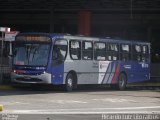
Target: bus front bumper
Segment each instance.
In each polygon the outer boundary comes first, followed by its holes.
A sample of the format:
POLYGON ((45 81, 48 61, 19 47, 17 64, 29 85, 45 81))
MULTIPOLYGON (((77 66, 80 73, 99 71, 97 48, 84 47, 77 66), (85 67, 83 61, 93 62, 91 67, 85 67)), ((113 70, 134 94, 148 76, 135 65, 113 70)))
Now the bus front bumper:
POLYGON ((13 72, 11 74, 11 81, 17 83, 40 83, 44 84, 42 83, 47 84, 51 84, 51 74, 45 72, 45 73, 38 75, 25 75, 17 74, 13 72))

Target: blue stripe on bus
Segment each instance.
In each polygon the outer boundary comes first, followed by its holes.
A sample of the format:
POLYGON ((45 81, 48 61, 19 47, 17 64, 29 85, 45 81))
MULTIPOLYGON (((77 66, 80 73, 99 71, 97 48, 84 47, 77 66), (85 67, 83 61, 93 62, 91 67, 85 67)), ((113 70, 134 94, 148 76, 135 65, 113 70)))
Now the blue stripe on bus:
MULTIPOLYGON (((136 82, 149 80, 149 75, 148 77, 149 69, 147 68, 143 68, 142 66, 143 64, 147 64, 147 63, 139 63, 132 61, 114 61, 109 64, 103 79, 102 82, 102 84, 113 84, 111 83, 114 77, 116 68, 117 68, 118 64, 120 65, 119 72, 117 73, 118 75, 116 78, 114 83, 117 83, 118 77, 121 72, 122 72, 126 73, 128 81, 128 83, 131 83, 136 82)), ((149 62, 148 64, 149 65, 149 62)))
POLYGON ((63 84, 64 72, 64 64, 59 64, 61 65, 53 66, 52 71, 52 76, 51 79, 52 77, 51 83, 54 84, 63 84))

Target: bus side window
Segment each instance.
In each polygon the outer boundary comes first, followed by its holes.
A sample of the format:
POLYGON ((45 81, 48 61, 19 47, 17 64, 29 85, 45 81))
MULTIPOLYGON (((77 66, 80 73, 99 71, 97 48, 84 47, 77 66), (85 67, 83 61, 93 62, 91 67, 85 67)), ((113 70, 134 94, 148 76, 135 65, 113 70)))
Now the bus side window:
POLYGON ((92 60, 93 58, 93 43, 89 41, 83 41, 82 44, 82 58, 85 60, 92 60))
POLYGON ((108 60, 112 61, 113 59, 113 61, 118 60, 119 60, 119 48, 118 44, 114 43, 108 43, 107 46, 107 54, 106 52, 107 56, 107 60, 108 60))
POLYGON ((106 60, 106 44, 102 42, 95 42, 94 45, 94 59, 97 60, 106 60))
POLYGON ((130 52, 131 54, 130 45, 126 44, 121 44, 120 47, 121 48, 120 51, 121 49, 120 56, 121 60, 125 61, 130 60, 131 55, 130 52))
POLYGON ((133 56, 133 60, 135 60, 141 62, 142 60, 142 56, 141 52, 142 54, 142 49, 141 45, 133 45, 133 50, 132 48, 133 52, 132 50, 133 55, 131 56, 133 56))
POLYGON ((149 60, 149 53, 148 46, 147 45, 143 45, 142 48, 142 61, 144 62, 148 62, 149 60))
POLYGON ((70 55, 71 59, 76 60, 80 60, 81 58, 81 42, 80 41, 72 40, 70 42, 70 48, 69 46, 70 51, 70 55))

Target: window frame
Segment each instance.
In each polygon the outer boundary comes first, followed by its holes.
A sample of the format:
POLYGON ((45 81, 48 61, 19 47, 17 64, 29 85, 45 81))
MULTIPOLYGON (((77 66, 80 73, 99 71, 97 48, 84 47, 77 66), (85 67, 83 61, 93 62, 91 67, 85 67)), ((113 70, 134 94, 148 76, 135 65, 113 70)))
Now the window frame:
POLYGON ((79 40, 75 39, 71 39, 69 42, 69 48, 70 58, 73 60, 81 60, 82 58, 82 51, 81 53, 82 49, 82 42, 79 40), (76 41, 80 43, 79 46, 80 44, 80 49, 79 47, 80 51, 79 49, 80 54, 80 58, 76 59, 73 59, 71 52, 73 48, 71 48, 71 43, 72 41, 76 41))
POLYGON ((133 61, 142 62, 142 44, 135 43, 137 44, 132 44, 132 59, 133 61), (137 52, 136 50, 136 46, 139 46, 140 48, 140 52, 137 52), (138 60, 138 57, 140 57, 140 60, 138 60))
POLYGON ((145 62, 149 62, 150 60, 149 50, 149 46, 147 45, 142 45, 142 51, 141 55, 142 53, 141 58, 142 60, 140 61, 145 62), (143 47, 145 46, 147 50, 146 51, 146 52, 143 51, 143 47), (142 59, 145 58, 145 60, 142 59))
POLYGON ((81 54, 82 60, 93 60, 94 58, 94 50, 93 41, 89 41, 86 40, 82 41, 81 45, 82 44, 81 52, 82 50, 82 56, 81 54), (83 53, 85 51, 91 51, 92 52, 92 56, 91 57, 93 58, 89 59, 85 59, 83 53), (90 42, 92 46, 92 51, 90 50, 85 50, 85 44, 84 43, 86 42, 90 42))
POLYGON ((131 54, 132 53, 131 50, 132 52, 131 47, 132 45, 129 43, 124 43, 126 42, 120 44, 120 49, 119 56, 120 54, 119 58, 120 56, 120 60, 125 61, 130 61, 132 59, 131 54), (128 51, 126 51, 122 49, 122 45, 128 45, 128 49, 129 47, 128 51))
POLYGON ((118 61, 119 60, 119 56, 120 48, 119 43, 111 42, 106 42, 106 60, 109 61, 118 61), (109 50, 109 45, 111 45, 114 44, 116 45, 118 50, 117 51, 113 50, 109 50), (111 58, 111 60, 107 57, 109 57, 108 54, 110 54, 111 58), (113 59, 115 56, 116 54, 117 59, 115 60, 113 59))
POLYGON ((63 38, 58 38, 54 40, 52 51, 52 65, 56 65, 54 66, 58 65, 63 64, 67 57, 68 53, 68 40, 63 38), (53 48, 54 48, 56 44, 55 45, 56 41, 60 41, 58 40, 62 40, 66 41, 67 45, 66 46, 66 53, 63 60, 62 59, 60 63, 59 61, 61 60, 55 59, 53 59, 53 48), (55 63, 53 62, 56 61, 55 63))
MULTIPOLYGON (((94 60, 101 61, 106 61, 107 59, 106 53, 107 47, 106 42, 97 41, 95 42, 94 43, 93 47, 94 51, 93 49, 94 54, 93 58, 94 56, 94 60), (96 54, 95 45, 97 43, 103 43, 105 46, 105 50, 104 51, 105 55, 105 59, 104 60, 100 59, 95 59, 95 52, 96 54)), ((101 49, 100 51, 102 51, 101 49)))

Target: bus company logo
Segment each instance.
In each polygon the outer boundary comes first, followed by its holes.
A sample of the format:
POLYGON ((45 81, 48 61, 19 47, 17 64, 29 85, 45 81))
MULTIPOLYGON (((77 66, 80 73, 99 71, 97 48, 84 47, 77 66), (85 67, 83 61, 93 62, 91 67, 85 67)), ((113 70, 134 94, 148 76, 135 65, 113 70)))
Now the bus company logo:
POLYGON ((129 69, 131 69, 131 65, 124 65, 124 68, 129 69))

